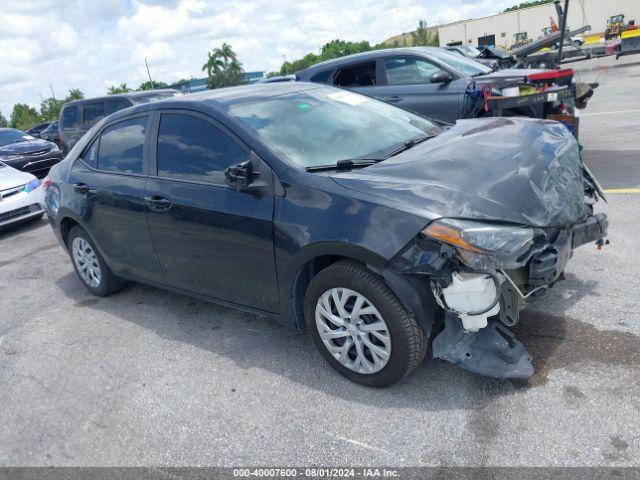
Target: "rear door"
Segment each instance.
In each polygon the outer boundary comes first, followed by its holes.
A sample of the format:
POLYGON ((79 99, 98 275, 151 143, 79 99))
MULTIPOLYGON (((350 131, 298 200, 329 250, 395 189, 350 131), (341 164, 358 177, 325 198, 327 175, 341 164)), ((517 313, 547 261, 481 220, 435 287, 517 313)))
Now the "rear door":
POLYGON ((273 245, 273 201, 271 170, 237 138, 216 121, 202 114, 186 110, 165 110, 156 115, 151 175, 144 194, 147 205, 147 216, 153 242, 162 266, 166 282, 170 286, 225 301, 273 312, 279 309, 273 245), (247 161, 251 161, 266 188, 250 191, 238 191, 225 183, 225 171, 227 167, 247 161))
POLYGON ((423 115, 450 123, 454 123, 460 116, 460 98, 464 92, 460 92, 460 82, 455 79, 444 83, 431 83, 431 77, 438 72, 444 72, 442 67, 424 58, 411 56, 388 56, 381 59, 382 63, 383 77, 381 81, 384 85, 377 94, 378 97, 423 115))
POLYGON ((145 114, 126 118, 105 127, 92 143, 86 148, 74 165, 70 174, 71 193, 75 198, 71 204, 78 205, 77 214, 114 273, 121 274, 158 283, 163 283, 163 277, 157 257, 153 249, 146 219, 146 213, 143 197, 148 168, 147 164, 148 142, 146 135, 149 129, 150 116, 145 114))

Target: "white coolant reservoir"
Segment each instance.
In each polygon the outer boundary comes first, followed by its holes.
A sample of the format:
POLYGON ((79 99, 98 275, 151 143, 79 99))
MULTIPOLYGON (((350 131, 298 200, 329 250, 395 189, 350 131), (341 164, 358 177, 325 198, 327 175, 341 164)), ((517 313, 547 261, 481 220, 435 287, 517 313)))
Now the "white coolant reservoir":
POLYGON ((485 274, 467 273, 462 273, 454 272, 452 275, 452 283, 442 291, 446 304, 450 309, 459 312, 459 317, 463 324, 465 330, 474 332, 487 326, 487 318, 495 315, 499 313, 499 302, 490 310, 479 315, 466 315, 467 312, 481 311, 490 306, 497 294, 496 287, 492 278, 485 274))

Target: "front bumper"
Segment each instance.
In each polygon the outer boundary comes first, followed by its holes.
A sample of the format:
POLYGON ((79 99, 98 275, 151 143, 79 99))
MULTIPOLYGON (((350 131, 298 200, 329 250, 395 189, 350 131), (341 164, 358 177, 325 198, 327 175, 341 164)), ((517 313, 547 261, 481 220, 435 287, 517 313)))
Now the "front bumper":
POLYGON ((44 206, 44 188, 41 186, 33 191, 28 193, 23 190, 13 192, 10 190, 3 193, 3 198, 0 202, 0 227, 2 227, 34 217, 45 213, 44 206))
POLYGON ((473 271, 461 264, 452 246, 427 238, 419 237, 394 259, 391 266, 396 272, 411 275, 426 275, 430 282, 433 295, 438 305, 445 310, 444 327, 433 339, 433 356, 450 362, 470 371, 490 377, 523 379, 533 375, 532 358, 510 329, 519 321, 519 313, 530 296, 544 295, 553 284, 561 278, 575 247, 592 242, 602 246, 608 230, 608 220, 605 214, 588 215, 583 221, 560 228, 538 229, 531 249, 522 259, 522 266, 514 270, 501 270, 497 272, 473 271), (492 292, 487 293, 467 278, 468 287, 457 285, 452 280, 459 271, 470 277, 497 276, 492 292), (479 298, 487 308, 478 310, 474 303, 479 298), (496 300, 498 295, 498 308, 494 302, 489 306, 487 298, 496 300), (456 301, 456 294, 460 300, 450 303, 451 298, 456 301))
POLYGON ((575 224, 570 228, 556 231, 552 231, 547 234, 550 240, 544 249, 533 255, 529 264, 529 278, 528 283, 530 288, 546 285, 552 285, 562 274, 575 248, 588 243, 601 241, 607 234, 608 228, 608 219, 605 213, 599 213, 588 217, 582 222, 575 224))

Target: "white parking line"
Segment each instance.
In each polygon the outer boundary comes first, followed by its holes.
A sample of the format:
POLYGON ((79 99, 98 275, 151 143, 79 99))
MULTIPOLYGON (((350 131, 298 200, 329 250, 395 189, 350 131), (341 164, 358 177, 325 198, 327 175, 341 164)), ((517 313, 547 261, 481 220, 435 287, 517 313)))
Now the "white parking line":
POLYGON ((592 116, 609 115, 627 114, 630 113, 640 113, 640 109, 631 109, 629 110, 612 111, 606 112, 596 112, 584 113, 580 112, 580 117, 592 116))

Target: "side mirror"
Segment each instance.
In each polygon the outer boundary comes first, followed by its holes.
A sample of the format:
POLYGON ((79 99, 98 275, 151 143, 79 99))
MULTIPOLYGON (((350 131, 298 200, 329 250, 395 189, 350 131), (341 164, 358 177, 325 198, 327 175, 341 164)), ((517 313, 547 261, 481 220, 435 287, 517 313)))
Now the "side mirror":
POLYGON ((250 160, 228 167, 225 171, 225 180, 227 184, 239 191, 248 187, 252 183, 253 171, 252 165, 250 160))
POLYGON ((453 78, 452 77, 448 72, 444 71, 439 71, 435 73, 430 77, 430 83, 446 83, 450 82, 453 78))

